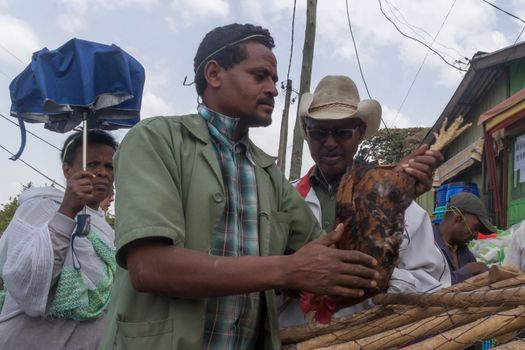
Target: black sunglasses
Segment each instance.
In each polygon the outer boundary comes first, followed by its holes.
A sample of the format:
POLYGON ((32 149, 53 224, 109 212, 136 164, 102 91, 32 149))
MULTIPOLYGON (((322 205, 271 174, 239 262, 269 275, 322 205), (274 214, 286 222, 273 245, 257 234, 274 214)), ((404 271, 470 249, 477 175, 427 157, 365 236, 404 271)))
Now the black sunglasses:
POLYGON ((338 129, 334 130, 320 129, 316 129, 306 128, 306 132, 309 137, 313 140, 317 141, 322 142, 326 141, 331 134, 336 142, 343 142, 348 140, 352 138, 356 130, 357 129, 338 129))

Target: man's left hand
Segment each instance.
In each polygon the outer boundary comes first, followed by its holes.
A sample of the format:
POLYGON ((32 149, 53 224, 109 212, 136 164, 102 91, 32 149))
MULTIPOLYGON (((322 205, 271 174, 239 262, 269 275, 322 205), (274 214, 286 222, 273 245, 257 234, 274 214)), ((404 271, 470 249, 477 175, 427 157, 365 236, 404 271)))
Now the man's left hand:
POLYGON ((403 169, 403 170, 416 179, 416 189, 415 187, 416 197, 428 191, 432 188, 433 176, 433 172, 437 167, 437 166, 443 162, 444 158, 441 152, 430 150, 428 145, 424 144, 402 160, 399 164, 403 169))

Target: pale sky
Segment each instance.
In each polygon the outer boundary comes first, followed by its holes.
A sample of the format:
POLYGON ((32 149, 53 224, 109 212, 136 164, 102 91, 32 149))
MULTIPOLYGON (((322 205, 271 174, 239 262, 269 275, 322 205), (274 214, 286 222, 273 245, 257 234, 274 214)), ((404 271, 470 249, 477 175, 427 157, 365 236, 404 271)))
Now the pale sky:
MULTIPOLYGON (((176 115, 194 112, 196 108, 195 88, 181 86, 185 76, 193 80, 192 63, 196 50, 205 33, 218 26, 234 22, 258 24, 269 29, 276 42, 275 52, 280 80, 285 80, 290 52, 293 0, 254 0, 250 1, 196 0, 0 0, 0 114, 10 118, 9 84, 29 63, 33 52, 44 48, 55 49, 73 37, 120 46, 142 63, 146 71, 146 81, 143 98, 142 118, 158 115, 176 115)), ((446 64, 434 53, 429 54, 400 113, 399 109, 428 50, 422 45, 402 36, 380 12, 378 1, 364 1, 348 0, 350 17, 364 74, 372 97, 380 102, 383 108, 383 117, 389 127, 432 126, 462 79, 462 73, 446 64)), ((514 43, 524 24, 497 10, 480 0, 382 0, 383 9, 402 31, 430 44, 435 35, 440 32, 433 47, 451 62, 472 56, 477 51, 491 52, 514 43), (449 10, 449 16, 439 32, 449 10)), ((345 0, 318 0, 316 37, 311 90, 324 75, 349 75, 357 84, 362 99, 368 98, 359 72, 347 20, 345 0)), ((0 148, 0 204, 18 193, 22 185, 30 181, 37 185, 50 182, 20 162, 9 161, 9 154, 0 148)), ((60 183, 64 183, 58 151, 29 134, 23 159, 60 183)), ((276 155, 284 97, 281 89, 273 115, 273 123, 269 128, 253 129, 250 133, 252 139, 269 154, 276 155)), ((299 85, 306 12, 306 0, 297 0, 293 57, 290 76, 297 90, 299 85)), ((0 117, 0 145, 15 153, 21 140, 18 128, 0 117)), ((45 130, 41 124, 29 125, 28 129, 60 148, 68 134, 58 134, 45 130)), ((491 1, 497 5, 521 18, 525 18, 525 3, 521 0, 491 1)), ((309 155, 304 154, 303 173, 313 164, 309 155)), ((296 103, 291 106, 290 131, 295 123, 296 103)), ((119 131, 114 133, 120 141, 126 131, 119 131)), ((524 33, 519 41, 525 40, 524 33)))

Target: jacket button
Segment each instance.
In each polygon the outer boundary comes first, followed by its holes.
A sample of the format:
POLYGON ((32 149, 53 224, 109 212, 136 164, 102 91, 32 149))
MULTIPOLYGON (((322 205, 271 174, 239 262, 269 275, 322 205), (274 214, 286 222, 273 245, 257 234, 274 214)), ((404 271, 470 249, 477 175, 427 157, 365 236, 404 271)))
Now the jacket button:
POLYGON ((221 193, 214 193, 212 197, 215 202, 219 203, 223 202, 224 198, 223 194, 221 193))

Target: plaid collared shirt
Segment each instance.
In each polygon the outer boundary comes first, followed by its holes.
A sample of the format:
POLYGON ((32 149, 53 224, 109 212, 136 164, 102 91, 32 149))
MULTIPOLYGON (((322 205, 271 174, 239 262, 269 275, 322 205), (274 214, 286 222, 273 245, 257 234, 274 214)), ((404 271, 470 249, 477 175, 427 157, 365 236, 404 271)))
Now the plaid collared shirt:
MULTIPOLYGON (((248 151, 248 139, 247 135, 237 142, 232 141, 238 119, 227 117, 211 110, 202 105, 198 109, 199 113, 207 122, 211 137, 221 168, 226 195, 224 213, 214 230, 212 238, 210 254, 218 256, 260 256, 259 249, 257 210, 258 210, 256 181, 254 163, 248 151)), ((208 298, 206 312, 203 349, 253 349, 257 340, 260 321, 261 303, 261 293, 253 293, 222 297, 208 298)))

